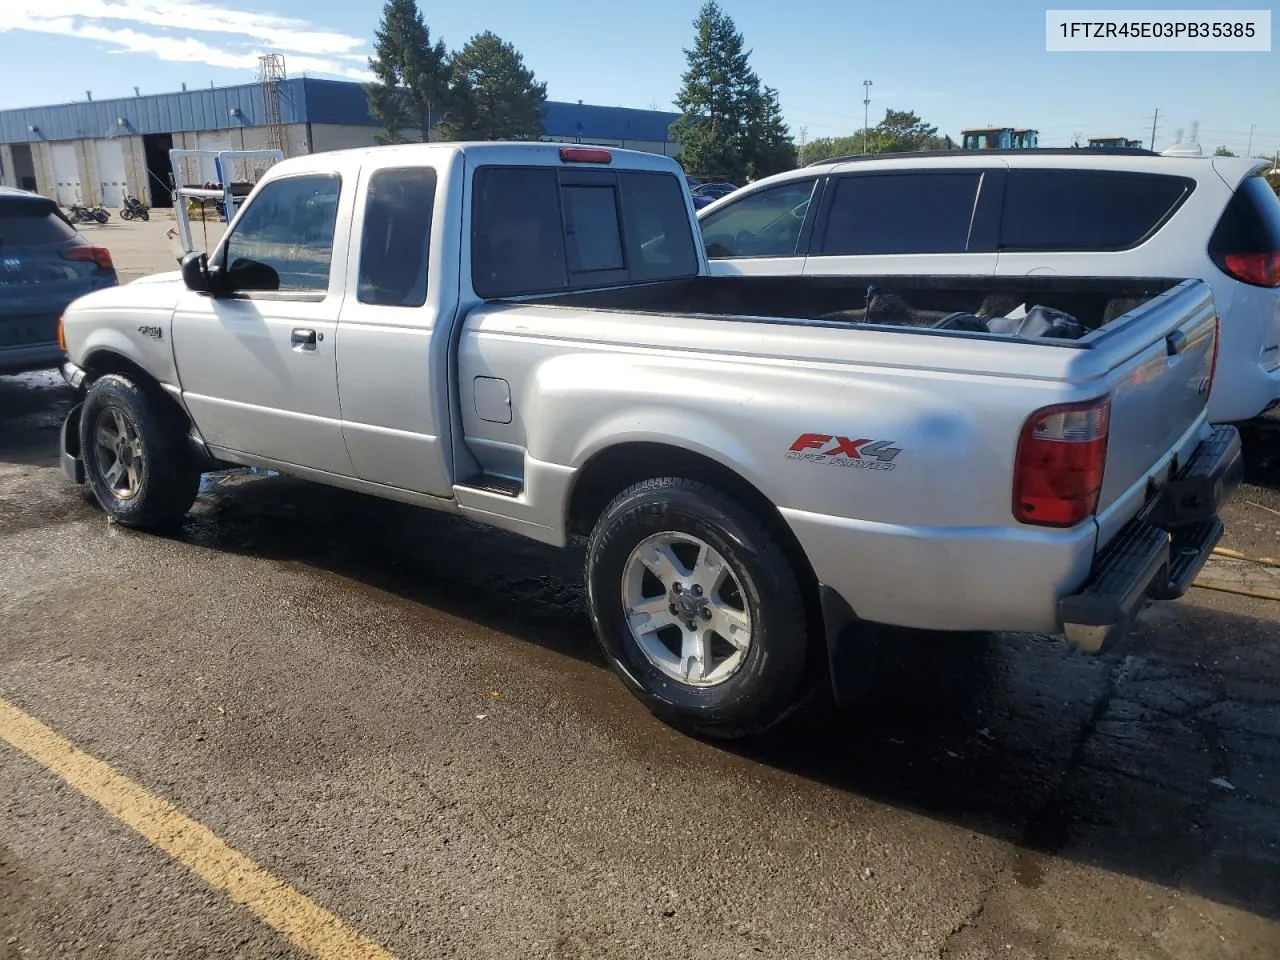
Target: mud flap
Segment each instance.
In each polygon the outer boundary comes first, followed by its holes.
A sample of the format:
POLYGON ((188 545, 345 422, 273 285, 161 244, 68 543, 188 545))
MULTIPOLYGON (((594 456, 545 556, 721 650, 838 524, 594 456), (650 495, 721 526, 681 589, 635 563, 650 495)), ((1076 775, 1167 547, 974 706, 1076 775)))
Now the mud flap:
POLYGON ((846 706, 857 699, 861 689, 860 681, 862 672, 859 668, 861 659, 857 639, 848 635, 859 619, 846 600, 835 590, 824 584, 820 584, 819 589, 832 695, 838 706, 846 706))
POLYGON ((83 404, 75 404, 64 420, 61 430, 60 443, 61 462, 65 474, 74 484, 85 484, 84 462, 81 455, 80 432, 80 423, 83 404))

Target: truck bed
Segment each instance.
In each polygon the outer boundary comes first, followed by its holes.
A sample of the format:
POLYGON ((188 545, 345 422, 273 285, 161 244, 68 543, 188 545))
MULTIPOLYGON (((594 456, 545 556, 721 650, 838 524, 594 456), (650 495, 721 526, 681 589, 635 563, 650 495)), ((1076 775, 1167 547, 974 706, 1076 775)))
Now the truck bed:
POLYGON ((1010 332, 986 329, 986 322, 1019 309, 1041 306, 1072 316, 1080 328, 1051 338, 1059 342, 1074 343, 1176 287, 1180 281, 1166 278, 1087 278, 1048 276, 1006 277, 921 276, 877 277, 698 277, 648 284, 537 297, 539 303, 594 309, 660 314, 796 320, 821 324, 851 324, 913 328, 916 332, 932 331, 1009 338, 1010 332))

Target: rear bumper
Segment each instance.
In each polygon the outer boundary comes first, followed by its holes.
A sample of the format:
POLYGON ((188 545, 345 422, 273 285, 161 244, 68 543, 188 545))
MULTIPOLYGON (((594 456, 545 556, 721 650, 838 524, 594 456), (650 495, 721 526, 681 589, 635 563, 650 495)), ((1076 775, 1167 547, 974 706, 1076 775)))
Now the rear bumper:
POLYGON ((1224 532, 1218 512, 1242 481, 1243 463, 1239 433, 1233 426, 1219 426, 1198 446, 1186 466, 1135 519, 1125 526, 1098 555, 1084 589, 1059 601, 1059 616, 1069 645, 1091 653, 1103 652, 1122 636, 1149 599, 1177 599, 1187 591, 1224 532))
POLYGON ((1261 415, 1280 401, 1280 366, 1272 368, 1266 366, 1267 359, 1277 356, 1274 351, 1267 354, 1263 362, 1230 364, 1220 359, 1219 373, 1209 400, 1207 410, 1210 421, 1214 423, 1237 423, 1249 420, 1261 415))
POLYGON ((64 354, 56 342, 46 343, 26 344, 19 346, 0 347, 0 374, 17 373, 56 368, 64 358, 64 354))

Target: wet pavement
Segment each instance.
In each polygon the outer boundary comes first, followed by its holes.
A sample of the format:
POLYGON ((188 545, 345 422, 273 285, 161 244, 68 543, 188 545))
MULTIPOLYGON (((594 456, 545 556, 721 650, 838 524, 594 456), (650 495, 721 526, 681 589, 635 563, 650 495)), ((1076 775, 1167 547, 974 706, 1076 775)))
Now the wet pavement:
MULTIPOLYGON (((730 748, 689 739, 652 719, 602 665, 585 616, 579 551, 561 552, 444 516, 277 476, 213 474, 183 529, 166 538, 116 528, 56 467, 57 428, 72 394, 50 374, 0 378, 0 695, 180 809, 399 957, 1280 958, 1280 602, 1196 589, 1180 603, 1154 605, 1122 649, 1098 659, 1068 652, 1058 640, 1034 636, 896 635, 883 639, 873 693, 843 715, 814 709, 763 742, 730 748)), ((41 768, 0 743, 0 957, 275 957, 300 955, 283 939, 41 768)), ((1226 546, 1252 556, 1280 556, 1280 423, 1249 428, 1250 483, 1230 506, 1226 546)), ((1280 594, 1279 570, 1214 560, 1206 581, 1280 594)))

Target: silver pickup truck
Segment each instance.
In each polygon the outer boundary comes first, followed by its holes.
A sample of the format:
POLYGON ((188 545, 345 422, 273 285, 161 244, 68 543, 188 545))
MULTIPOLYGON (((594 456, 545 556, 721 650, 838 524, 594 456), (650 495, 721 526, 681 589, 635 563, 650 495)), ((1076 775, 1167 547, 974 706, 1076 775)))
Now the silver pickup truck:
POLYGON ((586 535, 589 609, 603 651, 629 688, 664 719, 698 733, 730 738, 774 725, 857 644, 865 621, 928 629, 1056 632, 1081 649, 1098 652, 1120 635, 1147 599, 1180 597, 1222 533, 1218 509, 1241 476, 1239 436, 1204 419, 1217 351, 1217 317, 1206 285, 1174 278, 711 278, 684 179, 674 160, 645 154, 552 144, 437 144, 326 153, 286 160, 268 171, 211 255, 190 254, 180 270, 78 299, 62 321, 67 379, 86 394, 63 425, 63 464, 117 522, 143 528, 178 522, 194 501, 200 472, 231 464, 252 465, 460 515, 557 546, 586 535))

